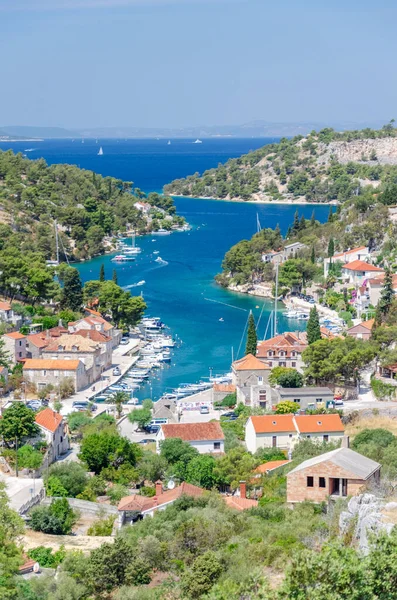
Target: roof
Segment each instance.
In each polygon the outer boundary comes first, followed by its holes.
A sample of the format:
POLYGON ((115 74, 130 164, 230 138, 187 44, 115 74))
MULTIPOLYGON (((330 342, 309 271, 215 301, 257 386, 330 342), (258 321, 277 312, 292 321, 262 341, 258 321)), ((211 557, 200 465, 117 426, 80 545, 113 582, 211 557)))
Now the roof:
POLYGON ((196 423, 190 423, 168 424, 160 425, 165 438, 179 438, 185 441, 224 440, 224 434, 219 422, 200 422, 196 423))
POLYGON ((329 452, 307 460, 302 463, 292 470, 287 476, 287 477, 294 473, 325 462, 329 462, 353 474, 358 478, 363 480, 367 479, 382 466, 380 464, 348 448, 340 448, 329 452))
POLYGON ((270 367, 251 354, 249 354, 241 359, 237 360, 233 362, 232 366, 236 371, 253 370, 270 370, 270 367))
POLYGON ((54 359, 27 359, 24 364, 23 370, 42 370, 40 369, 51 370, 76 371, 80 364, 80 360, 54 359))
POLYGON ((236 386, 232 384, 220 384, 214 383, 213 388, 214 392, 221 392, 234 393, 236 390, 236 386))
POLYGON ((368 251, 368 248, 364 246, 362 246, 360 247, 354 248, 350 250, 335 254, 334 254, 332 258, 337 258, 350 255, 358 252, 366 250, 368 251))
POLYGON ((324 415, 305 415, 295 416, 295 421, 300 433, 342 432, 344 432, 344 427, 339 414, 326 414, 324 415))
POLYGON ((88 338, 93 341, 102 343, 106 342, 111 341, 111 338, 103 333, 99 331, 91 329, 79 329, 72 335, 76 335, 81 336, 85 338, 88 338))
POLYGON ((223 498, 226 504, 230 508, 235 509, 240 511, 249 509, 254 508, 258 506, 258 501, 253 499, 244 498, 237 496, 224 496, 223 498))
POLYGON ((254 471, 254 473, 263 474, 261 473, 266 473, 273 470, 285 465, 291 462, 291 461, 286 459, 284 460, 277 460, 269 461, 258 466, 254 471))
MULTIPOLYGON (((367 285, 376 286, 383 286, 385 278, 385 273, 381 273, 380 275, 374 278, 372 278, 368 279, 367 284, 367 285)), ((397 289, 397 274, 395 273, 393 274, 392 275, 392 283, 393 289, 397 289)))
POLYGON ((69 331, 63 327, 58 326, 53 328, 33 334, 30 334, 26 337, 29 344, 31 343, 40 349, 45 347, 55 338, 59 338, 63 334, 67 333, 69 331))
POLYGON ((25 339, 23 338, 27 337, 19 332, 10 332, 12 333, 8 333, 4 334, 5 336, 16 340, 21 339, 25 339))
POLYGON ((123 510, 144 512, 165 504, 173 502, 182 496, 185 495, 192 497, 201 497, 205 491, 204 489, 189 483, 183 482, 182 484, 172 489, 150 498, 148 497, 141 496, 137 494, 125 497, 121 499, 118 506, 118 510, 123 510))
POLYGON ((11 310, 11 306, 8 302, 0 301, 0 310, 2 311, 6 311, 11 310))
POLYGON ((58 352, 61 347, 61 351, 70 352, 74 351, 79 352, 95 352, 98 348, 98 343, 91 340, 91 339, 83 337, 74 333, 66 333, 58 337, 49 341, 45 349, 46 352, 58 352))
POLYGON ((63 419, 61 415, 50 408, 46 408, 36 414, 35 420, 38 425, 54 433, 62 423, 63 419))
POLYGON ((267 353, 270 349, 275 352, 281 350, 285 351, 288 357, 293 350, 299 353, 303 352, 307 347, 307 341, 306 332, 285 332, 267 340, 263 341, 258 344, 258 357, 267 357, 267 353))
POLYGON ((360 260, 356 260, 342 266, 342 270, 343 269, 355 271, 363 271, 367 272, 371 271, 376 272, 383 272, 383 269, 380 268, 360 260))
POLYGON ((253 425, 254 429, 256 433, 269 433, 276 432, 274 433, 285 432, 296 432, 292 413, 287 415, 273 415, 255 416, 251 416, 250 419, 253 425))
POLYGON ((354 332, 355 329, 361 327, 363 327, 369 331, 372 331, 375 321, 375 319, 369 319, 371 320, 364 321, 348 329, 347 331, 348 335, 350 332, 354 332))
POLYGON ((82 319, 81 319, 73 324, 77 325, 80 323, 84 322, 90 325, 96 325, 100 324, 103 325, 105 331, 109 331, 109 330, 113 329, 113 325, 100 316, 90 316, 82 319))
POLYGON ((291 397, 300 396, 300 397, 305 396, 310 396, 318 394, 325 394, 333 396, 333 392, 330 388, 326 387, 313 387, 306 386, 299 388, 279 388, 278 391, 279 395, 284 397, 287 396, 291 397))

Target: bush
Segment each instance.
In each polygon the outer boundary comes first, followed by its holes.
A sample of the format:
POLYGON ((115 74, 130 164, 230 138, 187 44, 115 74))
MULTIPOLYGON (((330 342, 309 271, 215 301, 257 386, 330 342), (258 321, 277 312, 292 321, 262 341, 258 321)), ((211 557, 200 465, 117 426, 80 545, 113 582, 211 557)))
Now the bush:
POLYGON ((276 411, 275 409, 276 414, 292 414, 296 413, 299 409, 299 405, 291 401, 284 400, 286 401, 284 401, 279 402, 276 406, 276 411))
POLYGON ((71 509, 66 498, 54 500, 50 506, 40 506, 33 509, 30 514, 31 518, 31 522, 30 524, 33 530, 56 535, 63 535, 70 534, 73 526, 77 520, 78 514, 71 509))
POLYGON ((69 428, 71 431, 75 431, 79 429, 92 421, 91 417, 90 417, 86 414, 82 412, 74 412, 68 415, 68 424, 69 428))
POLYGON ((384 382, 379 380, 374 377, 371 377, 371 388, 375 396, 379 400, 389 400, 394 398, 396 394, 396 387, 391 384, 384 383, 384 382))
POLYGON ((207 593, 218 579, 222 572, 222 567, 214 552, 208 551, 196 558, 192 566, 191 570, 184 575, 182 581, 182 587, 188 598, 198 598, 207 593))
POLYGON ((100 519, 92 524, 89 528, 87 532, 87 536, 110 536, 112 533, 114 522, 116 517, 111 515, 106 518, 100 519))
POLYGON ((125 574, 125 583, 132 585, 140 585, 149 584, 151 580, 151 576, 150 575, 151 569, 148 563, 138 556, 137 556, 132 559, 127 567, 125 574))
POLYGON ((381 448, 385 448, 391 444, 396 439, 394 435, 389 431, 385 429, 381 428, 375 429, 365 429, 360 432, 354 439, 352 443, 352 448, 359 451, 360 446, 368 444, 373 444, 381 448))
POLYGON ((43 546, 39 546, 28 551, 29 558, 36 560, 40 565, 41 567, 56 568, 64 559, 66 555, 66 551, 62 545, 59 550, 53 553, 51 548, 48 548, 43 546))
POLYGON ((49 476, 44 476, 44 483, 46 487, 47 494, 53 496, 60 495, 70 497, 75 497, 83 491, 87 484, 88 480, 88 476, 86 471, 80 464, 73 462, 65 462, 52 465, 49 470, 49 476), (52 491, 53 486, 59 487, 60 485, 66 492, 66 494, 63 493, 57 494, 52 491))
POLYGON ((39 450, 35 450, 31 445, 27 444, 18 449, 18 465, 20 468, 37 469, 42 465, 43 459, 43 455, 39 450))

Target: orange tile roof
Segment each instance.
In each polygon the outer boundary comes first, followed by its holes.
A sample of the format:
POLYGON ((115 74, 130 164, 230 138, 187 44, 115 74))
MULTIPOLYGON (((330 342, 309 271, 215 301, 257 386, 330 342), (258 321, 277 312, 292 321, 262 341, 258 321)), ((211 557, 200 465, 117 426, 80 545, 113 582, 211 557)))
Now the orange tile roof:
POLYGON ((79 360, 53 359, 27 359, 24 364, 23 370, 38 370, 42 369, 49 370, 65 370, 76 371, 80 364, 79 360))
POLYGON ((379 272, 383 272, 383 269, 359 260, 355 260, 342 266, 342 269, 350 270, 355 271, 362 271, 369 272, 367 271, 379 272))
POLYGON ((80 336, 69 332, 49 341, 46 348, 45 352, 86 352, 95 353, 100 347, 97 342, 92 341, 89 337, 80 336))
POLYGON ((185 441, 224 440, 224 434, 219 422, 198 422, 196 423, 162 424, 161 427, 165 438, 179 438, 185 441))
POLYGON ((234 361, 232 365, 236 371, 253 370, 270 370, 270 367, 251 354, 249 354, 241 359, 234 361))
POLYGON ((267 358, 267 353, 271 350, 276 353, 282 350, 286 352, 286 356, 290 357, 292 351, 296 351, 298 353, 302 353, 307 347, 307 341, 306 332, 286 332, 264 341, 263 341, 258 344, 258 352, 257 356, 261 358, 267 358))
POLYGON ((258 506, 258 501, 253 499, 243 498, 236 496, 225 496, 223 498, 226 504, 230 508, 235 509, 241 511, 250 509, 258 506))
POLYGON ((361 325, 370 330, 372 330, 373 326, 374 326, 375 320, 374 318, 367 320, 360 323, 360 325, 361 325))
POLYGON ((54 433, 62 423, 63 419, 61 415, 50 408, 46 408, 36 414, 35 420, 37 424, 54 433))
POLYGON ((75 323, 76 324, 81 323, 79 322, 84 321, 87 323, 91 325, 99 324, 103 324, 105 332, 110 330, 113 329, 113 326, 101 316, 94 316, 92 317, 86 317, 75 323))
POLYGON ((78 329, 74 334, 74 335, 78 335, 96 342, 106 342, 111 341, 111 338, 103 333, 99 331, 90 329, 89 330, 85 329, 78 329))
POLYGON ((232 384, 218 384, 214 383, 213 388, 214 392, 221 392, 234 393, 236 390, 236 386, 232 384))
POLYGON ((18 340, 19 339, 25 339, 23 338, 27 337, 19 332, 12 332, 4 334, 7 337, 18 340))
POLYGON ((172 490, 168 490, 156 496, 150 498, 137 495, 129 496, 121 499, 118 506, 118 510, 124 510, 144 512, 151 509, 155 509, 159 506, 173 502, 182 496, 185 495, 192 497, 201 497, 205 491, 204 489, 189 483, 184 482, 172 490))
POLYGON ((276 432, 274 433, 285 432, 296 432, 292 413, 287 415, 274 415, 254 416, 250 417, 253 426, 256 433, 269 433, 276 432))
POLYGON ((338 253, 333 255, 333 258, 341 257, 343 256, 352 254, 367 249, 367 247, 363 246, 355 248, 344 252, 338 253))
POLYGON ((269 461, 258 466, 254 471, 254 473, 263 474, 285 465, 292 461, 286 459, 284 460, 277 460, 269 461))
POLYGON ((3 311, 7 311, 11 310, 11 306, 8 302, 0 301, 0 310, 3 311))
POLYGON ((344 432, 344 426, 339 415, 337 414, 329 414, 325 415, 305 415, 297 416, 294 418, 300 433, 343 432, 344 432))

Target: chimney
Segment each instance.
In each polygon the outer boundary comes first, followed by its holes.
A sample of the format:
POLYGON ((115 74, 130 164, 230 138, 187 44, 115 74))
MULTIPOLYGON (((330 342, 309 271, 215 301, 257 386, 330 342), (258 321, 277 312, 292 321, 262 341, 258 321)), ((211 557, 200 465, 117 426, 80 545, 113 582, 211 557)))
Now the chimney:
POLYGON ((345 435, 344 435, 342 439, 341 446, 343 448, 349 448, 350 446, 350 441, 349 436, 345 435))
POLYGON ((155 484, 156 492, 156 496, 160 496, 163 492, 162 483, 159 479, 155 484))
POLYGON ((247 497, 246 492, 246 482, 244 481, 240 481, 240 496, 241 498, 245 498, 247 497))

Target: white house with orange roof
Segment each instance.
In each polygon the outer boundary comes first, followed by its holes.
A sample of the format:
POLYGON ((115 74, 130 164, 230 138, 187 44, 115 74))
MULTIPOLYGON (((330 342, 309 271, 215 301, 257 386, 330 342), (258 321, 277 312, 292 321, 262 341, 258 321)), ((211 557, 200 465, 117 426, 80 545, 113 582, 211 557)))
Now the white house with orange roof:
POLYGON ((2 337, 4 344, 4 350, 9 353, 10 361, 13 364, 24 361, 27 356, 27 351, 26 344, 27 340, 26 336, 18 332, 11 332, 3 335, 2 337))
MULTIPOLYGON (((385 274, 381 272, 381 274, 370 277, 365 283, 365 285, 359 290, 357 295, 359 300, 363 299, 364 301, 366 300, 368 304, 371 304, 376 307, 379 301, 384 284, 385 274)), ((397 294, 397 274, 392 274, 392 281, 393 291, 397 294)))
POLYGON ((35 420, 46 440, 49 446, 49 462, 52 462, 69 450, 70 446, 66 423, 61 415, 50 408, 46 408, 36 414, 35 420))
POLYGON ((272 368, 278 366, 300 369, 302 366, 301 354, 308 346, 307 341, 306 332, 285 332, 267 340, 262 341, 258 343, 257 358, 264 362, 272 368))
POLYGON ((23 374, 25 378, 35 384, 38 389, 43 389, 46 385, 51 384, 56 387, 63 379, 71 379, 74 385, 75 391, 79 391, 90 384, 90 382, 83 362, 79 360, 55 359, 27 359, 24 364, 23 369, 23 374))
POLYGON ((10 303, 6 301, 0 301, 0 321, 19 327, 22 325, 23 320, 21 316, 15 314, 10 303))
POLYGON ((232 363, 232 383, 236 388, 236 392, 237 402, 253 408, 255 407, 268 408, 271 406, 271 389, 268 380, 271 369, 268 365, 251 354, 249 354, 241 359, 237 360, 232 363))
POLYGON ((384 270, 361 260, 357 260, 344 264, 342 267, 342 278, 344 282, 356 286, 364 286, 369 279, 384 275, 384 270))
POLYGON ((109 322, 105 319, 96 311, 86 309, 88 316, 75 322, 70 322, 68 325, 68 329, 70 333, 74 333, 82 329, 99 331, 112 339, 113 344, 113 348, 117 347, 120 343, 122 335, 122 331, 117 329, 109 322))
POLYGON ((161 425, 156 437, 156 442, 157 452, 160 453, 161 441, 172 438, 179 438, 188 443, 202 454, 210 453, 219 454, 224 452, 224 434, 219 422, 215 421, 209 422, 182 423, 174 424, 165 424, 161 425))
POLYGON ((329 271, 330 263, 334 264, 338 262, 345 264, 358 260, 363 261, 367 261, 370 257, 370 253, 368 247, 363 246, 351 249, 338 253, 334 254, 331 258, 324 258, 324 277, 327 277, 329 271))

